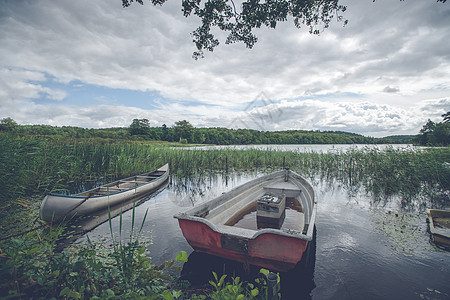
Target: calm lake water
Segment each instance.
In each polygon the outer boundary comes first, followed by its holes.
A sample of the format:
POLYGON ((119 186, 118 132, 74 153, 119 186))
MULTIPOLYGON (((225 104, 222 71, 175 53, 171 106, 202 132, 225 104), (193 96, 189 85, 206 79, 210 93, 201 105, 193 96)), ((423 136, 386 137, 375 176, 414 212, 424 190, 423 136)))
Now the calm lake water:
POLYGON ((195 150, 220 150, 224 149, 243 150, 251 149, 268 150, 282 151, 305 152, 320 152, 341 151, 368 149, 377 149, 382 150, 387 148, 400 149, 420 149, 424 147, 410 145, 408 144, 315 144, 313 145, 221 145, 205 146, 189 147, 185 147, 182 149, 195 150))
MULTIPOLYGON (((337 184, 313 180, 318 196, 316 227, 317 231, 316 242, 307 268, 300 266, 291 272, 281 275, 283 299, 450 299, 450 252, 439 249, 430 242, 425 215, 417 213, 403 213, 401 199, 394 198, 382 201, 376 200, 360 190, 348 190, 337 184)), ((190 256, 181 273, 181 278, 191 281, 194 286, 206 283, 211 277, 211 272, 236 274, 245 278, 241 265, 236 263, 194 252, 184 238, 176 220, 173 215, 212 198, 262 174, 254 172, 250 173, 214 174, 206 177, 189 179, 172 177, 166 188, 157 194, 147 198, 136 209, 136 227, 139 227, 147 208, 148 215, 144 225, 144 236, 151 238, 153 242, 149 247, 153 263, 158 264, 173 258, 182 250, 186 251, 190 256)), ((89 232, 89 238, 107 243, 110 238, 109 224, 106 222, 89 232)), ((133 213, 129 210, 123 214, 123 224, 129 231, 133 213)), ((119 226, 119 217, 113 219, 113 228, 117 233, 119 226)), ((251 271, 257 273, 258 267, 251 271)))

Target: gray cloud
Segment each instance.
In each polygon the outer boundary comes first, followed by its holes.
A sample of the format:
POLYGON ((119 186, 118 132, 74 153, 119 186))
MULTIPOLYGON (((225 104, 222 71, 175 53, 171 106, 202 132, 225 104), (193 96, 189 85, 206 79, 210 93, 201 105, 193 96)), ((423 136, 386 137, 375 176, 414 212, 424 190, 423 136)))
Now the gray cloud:
POLYGON ((397 87, 386 86, 383 90, 383 92, 388 93, 396 93, 400 91, 401 90, 397 87))
POLYGON ((275 101, 268 109, 284 107, 281 119, 266 118, 265 125, 275 129, 302 129, 343 130, 376 135, 387 133, 416 132, 424 119, 437 117, 438 111, 449 110, 450 74, 450 38, 450 7, 445 4, 419 0, 385 2, 347 1, 349 23, 344 29, 341 23, 334 23, 318 37, 309 35, 306 28, 298 30, 291 23, 279 24, 276 30, 262 29, 257 31, 259 41, 251 51, 239 44, 222 45, 200 62, 192 60, 190 55, 195 49, 189 33, 198 26, 198 19, 182 17, 179 1, 170 1, 161 7, 135 5, 123 10, 120 1, 19 0, 3 2, 0 13, 0 117, 10 116, 21 122, 46 123, 92 127, 105 126, 126 126, 133 117, 155 115, 154 124, 171 123, 188 116, 195 125, 225 126, 236 117, 257 117, 256 112, 249 116, 249 112, 235 113, 245 109, 246 104, 263 90, 275 101), (124 104, 100 106, 78 107, 64 105, 67 91, 45 85, 48 75, 58 82, 67 83, 76 79, 85 84, 142 91, 157 91, 162 97, 160 109, 151 111, 128 107, 124 104), (35 102, 37 98, 45 98, 62 104, 49 106, 35 102), (306 95, 315 100, 295 101, 306 95), (426 99, 441 99, 442 104, 426 99), (414 114, 409 111, 409 107, 415 107, 414 114), (172 113, 167 119, 167 111, 172 113))
POLYGON ((394 106, 383 104, 375 104, 362 102, 358 103, 349 103, 343 102, 331 103, 315 100, 291 101, 283 101, 278 104, 271 104, 252 111, 238 114, 238 118, 244 119, 249 128, 260 129, 260 124, 264 124, 266 130, 305 129, 309 130, 340 131, 357 132, 366 135, 381 137, 382 136, 398 134, 417 134, 419 128, 425 124, 427 117, 442 122, 442 115, 450 106, 450 98, 443 99, 431 99, 407 109, 400 109, 394 106), (252 118, 248 118, 248 113, 253 114, 252 118), (247 120, 258 120, 252 123, 247 120))

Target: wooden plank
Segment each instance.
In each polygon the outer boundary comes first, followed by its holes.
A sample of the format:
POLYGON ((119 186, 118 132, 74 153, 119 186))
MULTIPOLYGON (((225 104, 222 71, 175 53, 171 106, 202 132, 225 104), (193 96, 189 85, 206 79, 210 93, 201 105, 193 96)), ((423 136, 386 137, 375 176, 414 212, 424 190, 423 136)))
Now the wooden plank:
POLYGON ((135 180, 131 181, 125 180, 120 180, 120 182, 125 183, 148 183, 148 181, 143 181, 135 180))
POLYGON ((107 187, 109 188, 103 187, 102 187, 99 189, 103 191, 104 189, 105 191, 110 190, 126 190, 130 188, 111 187, 107 187))

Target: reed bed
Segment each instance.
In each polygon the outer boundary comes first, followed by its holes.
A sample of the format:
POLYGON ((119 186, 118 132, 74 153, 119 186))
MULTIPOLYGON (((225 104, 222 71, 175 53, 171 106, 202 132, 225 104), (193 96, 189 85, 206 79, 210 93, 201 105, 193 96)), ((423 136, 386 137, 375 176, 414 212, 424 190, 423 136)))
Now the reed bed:
POLYGON ((95 140, 54 140, 4 135, 0 137, 0 180, 4 191, 0 196, 0 205, 4 206, 17 199, 42 195, 48 192, 76 192, 76 186, 104 182, 154 169, 170 161, 171 165, 171 174, 179 176, 198 176, 211 172, 226 172, 256 170, 267 172, 287 167, 310 178, 319 178, 338 182, 349 187, 362 187, 380 198, 398 194, 408 197, 423 193, 448 198, 450 186, 450 169, 446 163, 450 161, 450 148, 406 149, 388 148, 384 150, 369 148, 361 150, 338 151, 325 153, 319 152, 290 152, 252 149, 244 150, 227 149, 223 150, 191 150, 154 144, 118 142, 99 143, 95 140))

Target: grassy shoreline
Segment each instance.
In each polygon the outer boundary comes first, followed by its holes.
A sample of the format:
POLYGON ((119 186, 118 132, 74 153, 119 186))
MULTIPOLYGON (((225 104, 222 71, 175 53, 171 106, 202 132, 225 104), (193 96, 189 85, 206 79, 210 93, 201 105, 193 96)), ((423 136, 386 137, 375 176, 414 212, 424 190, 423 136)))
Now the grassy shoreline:
POLYGON ((226 172, 262 169, 270 171, 279 169, 285 166, 310 178, 316 176, 335 180, 349 186, 361 186, 377 197, 388 197, 396 193, 409 198, 423 192, 431 194, 437 191, 450 191, 450 168, 444 164, 450 162, 450 148, 429 148, 421 150, 387 148, 383 150, 369 148, 360 150, 336 151, 326 153, 312 152, 305 153, 284 151, 251 149, 245 150, 228 149, 218 150, 188 150, 176 147, 172 144, 161 143, 155 144, 117 141, 89 140, 44 139, 37 137, 22 137, 3 134, 0 138, 0 181, 4 190, 0 196, 0 207, 7 210, 13 205, 29 210, 35 210, 42 196, 49 192, 70 191, 71 187, 82 182, 109 181, 154 169, 170 161, 171 174, 179 176, 194 176, 209 172, 226 172))

